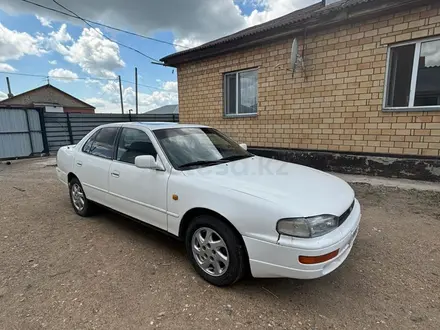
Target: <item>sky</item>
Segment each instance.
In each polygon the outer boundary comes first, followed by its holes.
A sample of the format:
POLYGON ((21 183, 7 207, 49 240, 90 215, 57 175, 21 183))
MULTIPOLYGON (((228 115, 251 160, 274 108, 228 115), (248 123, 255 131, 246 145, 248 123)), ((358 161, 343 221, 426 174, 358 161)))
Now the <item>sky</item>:
POLYGON ((112 30, 101 26, 87 25, 80 19, 73 18, 18 0, 0 0, 0 100, 7 97, 6 75, 10 78, 12 93, 16 95, 47 83, 51 84, 96 107, 97 112, 117 113, 121 111, 117 76, 122 77, 124 109, 135 109, 134 68, 138 67, 139 97, 139 112, 142 113, 164 105, 178 103, 176 71, 172 68, 153 64, 147 56, 157 60, 176 51, 190 48, 251 26, 265 22, 320 1, 316 0, 119 0, 56 0, 63 8, 51 0, 29 0, 36 3, 65 12, 66 8, 82 18, 119 28, 165 42, 160 42, 112 30), (16 74, 28 74, 37 76, 21 76, 16 74))

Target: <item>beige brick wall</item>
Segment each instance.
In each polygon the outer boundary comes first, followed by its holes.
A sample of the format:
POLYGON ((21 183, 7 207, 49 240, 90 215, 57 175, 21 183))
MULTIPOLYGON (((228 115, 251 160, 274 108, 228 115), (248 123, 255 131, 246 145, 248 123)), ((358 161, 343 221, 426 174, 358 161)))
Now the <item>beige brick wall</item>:
POLYGON ((440 9, 438 5, 423 7, 333 29, 311 35, 306 40, 306 79, 303 71, 292 73, 287 70, 292 38, 242 51, 181 65, 178 70, 180 122, 195 123, 213 126, 229 134, 238 141, 252 146, 313 149, 339 151, 391 153, 395 154, 440 156, 440 112, 383 112, 382 109, 387 48, 389 44, 423 37, 440 35, 440 9), (253 67, 258 67, 258 116, 245 118, 223 118, 223 73, 253 67))

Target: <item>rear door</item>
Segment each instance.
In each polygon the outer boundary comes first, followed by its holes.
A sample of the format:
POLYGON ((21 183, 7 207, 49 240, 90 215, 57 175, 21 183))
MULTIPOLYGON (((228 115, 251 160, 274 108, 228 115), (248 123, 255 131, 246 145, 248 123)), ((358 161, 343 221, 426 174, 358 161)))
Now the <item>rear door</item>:
POLYGON ((108 175, 114 152, 114 145, 119 127, 104 127, 94 133, 78 152, 75 153, 74 172, 78 177, 82 185, 88 199, 92 200, 101 204, 107 205, 106 197, 108 190, 108 175))
POLYGON ((167 231, 167 202, 166 198, 167 190, 167 184, 170 173, 167 171, 139 168, 134 165, 136 157, 142 155, 150 155, 157 159, 158 154, 148 135, 145 131, 133 128, 128 128, 124 127, 121 132, 118 143, 115 160, 111 163, 109 174, 109 191, 108 198, 110 207, 118 211, 167 231))

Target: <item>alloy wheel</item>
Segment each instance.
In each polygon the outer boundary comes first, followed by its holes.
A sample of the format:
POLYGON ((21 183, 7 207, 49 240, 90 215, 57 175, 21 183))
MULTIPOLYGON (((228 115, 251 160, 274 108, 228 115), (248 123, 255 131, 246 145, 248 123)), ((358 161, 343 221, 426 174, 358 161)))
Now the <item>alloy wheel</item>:
POLYGON ((195 259, 198 265, 203 271, 212 276, 221 276, 227 271, 229 264, 229 253, 225 241, 215 230, 207 227, 201 227, 194 232, 191 242, 192 252, 195 259))
POLYGON ((72 196, 72 200, 75 207, 78 211, 82 211, 84 209, 85 203, 85 198, 84 193, 81 186, 79 184, 75 183, 72 186, 71 190, 72 196))

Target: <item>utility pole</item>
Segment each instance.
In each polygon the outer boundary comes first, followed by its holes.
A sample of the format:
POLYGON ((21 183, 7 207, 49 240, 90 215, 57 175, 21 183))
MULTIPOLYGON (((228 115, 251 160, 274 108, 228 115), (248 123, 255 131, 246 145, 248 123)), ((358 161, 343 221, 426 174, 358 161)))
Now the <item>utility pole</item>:
POLYGON ((13 93, 12 95, 10 84, 9 77, 6 77, 7 86, 8 90, 8 98, 12 98, 13 97, 13 93))
POLYGON ((118 76, 119 82, 120 95, 121 109, 123 115, 124 113, 123 97, 122 88, 121 77, 120 75, 118 76))
POLYGON ((138 113, 138 78, 137 67, 135 67, 135 98, 136 102, 135 100, 136 106, 136 116, 138 113))

